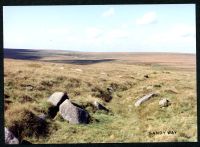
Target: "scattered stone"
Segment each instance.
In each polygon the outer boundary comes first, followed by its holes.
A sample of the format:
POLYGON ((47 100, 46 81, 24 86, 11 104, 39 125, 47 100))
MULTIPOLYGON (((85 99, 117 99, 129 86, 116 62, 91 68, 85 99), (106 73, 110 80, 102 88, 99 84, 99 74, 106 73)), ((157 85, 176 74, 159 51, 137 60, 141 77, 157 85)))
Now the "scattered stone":
POLYGON ((100 110, 104 110, 108 112, 109 110, 104 106, 98 102, 96 101, 94 101, 93 104, 94 105, 96 109, 100 110))
POLYGON ((114 91, 115 90, 111 87, 108 87, 107 89, 109 93, 113 93, 114 91))
POLYGON ((60 104, 59 111, 60 113, 63 118, 71 123, 76 124, 81 124, 81 123, 85 124, 89 123, 89 115, 87 111, 83 110, 83 109, 73 105, 67 98, 61 105, 60 104))
POLYGON ((32 86, 27 86, 26 89, 29 90, 33 90, 34 87, 32 86))
POLYGON ((142 103, 150 99, 152 97, 157 95, 155 93, 151 93, 149 94, 148 94, 144 96, 143 97, 138 99, 135 104, 136 107, 140 106, 142 103))
POLYGON ((78 69, 74 69, 75 71, 82 72, 84 70, 80 69, 76 68, 78 69))
POLYGON ((163 98, 163 99, 159 101, 160 108, 161 107, 166 107, 170 105, 170 101, 166 98, 163 98))
POLYGON ((99 73, 102 75, 108 75, 104 72, 99 73))
POLYGON ((34 86, 27 84, 22 84, 19 86, 24 87, 28 90, 33 90, 34 86))
POLYGON ((48 103, 49 102, 54 106, 59 107, 59 105, 67 99, 68 99, 68 97, 66 93, 62 92, 57 92, 53 93, 48 99, 48 103))
POLYGON ((145 78, 149 78, 149 75, 144 75, 145 78))
POLYGON ((5 127, 4 129, 5 131, 5 144, 19 144, 19 140, 15 137, 13 133, 11 132, 5 127))
POLYGON ((38 115, 38 118, 42 120, 45 120, 47 118, 47 114, 46 116, 43 112, 42 114, 38 115))

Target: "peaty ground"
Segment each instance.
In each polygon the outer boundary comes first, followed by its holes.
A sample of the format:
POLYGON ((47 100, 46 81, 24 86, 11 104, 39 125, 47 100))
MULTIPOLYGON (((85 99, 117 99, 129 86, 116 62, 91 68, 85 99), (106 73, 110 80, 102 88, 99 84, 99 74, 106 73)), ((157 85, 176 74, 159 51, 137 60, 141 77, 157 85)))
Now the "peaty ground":
POLYGON ((5 125, 8 126, 19 117, 24 117, 21 115, 15 115, 15 112, 20 113, 20 110, 27 109, 38 115, 45 112, 47 108, 47 98, 53 93, 57 91, 67 92, 70 99, 74 102, 85 107, 93 119, 88 125, 73 125, 64 120, 58 115, 53 119, 48 121, 50 124, 46 136, 23 136, 23 138, 33 143, 94 143, 143 142, 162 142, 197 141, 197 109, 195 55, 187 54, 159 54, 153 53, 139 54, 117 53, 113 54, 99 53, 74 53, 67 57, 63 52, 60 56, 42 57, 35 60, 4 58, 4 65, 5 125), (109 114, 102 111, 92 111, 88 104, 95 100, 97 100, 106 106, 110 110, 109 114), (151 92, 155 92, 160 95, 153 97, 139 107, 133 106, 137 99, 151 92), (168 98, 172 104, 168 107, 160 108, 158 104, 162 98, 168 98), (102 100, 111 95, 112 99, 109 103, 102 100), (112 94, 108 93, 107 88, 112 88, 112 94))

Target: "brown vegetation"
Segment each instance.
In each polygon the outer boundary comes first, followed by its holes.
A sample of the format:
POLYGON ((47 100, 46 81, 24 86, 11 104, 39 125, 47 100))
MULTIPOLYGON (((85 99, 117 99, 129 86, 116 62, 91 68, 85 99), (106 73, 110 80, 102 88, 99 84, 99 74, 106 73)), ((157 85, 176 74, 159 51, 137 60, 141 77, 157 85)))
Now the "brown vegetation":
MULTIPOLYGON (((186 55, 170 54, 166 55, 144 54, 140 55, 122 53, 114 54, 106 54, 90 53, 89 58, 94 56, 98 58, 102 57, 104 59, 113 56, 116 60, 105 62, 93 63, 85 65, 79 64, 56 63, 50 62, 7 59, 4 60, 4 88, 6 96, 5 107, 5 124, 8 128, 14 125, 14 129, 17 126, 27 128, 27 132, 19 132, 20 136, 33 143, 74 143, 137 142, 153 142, 176 141, 197 141, 197 117, 196 88, 195 55, 186 55), (31 119, 34 116, 47 112, 48 105, 47 98, 56 91, 61 91, 67 93, 71 101, 79 105, 88 111, 91 116, 91 123, 87 125, 72 125, 65 121, 58 115, 52 120, 47 120, 49 123, 47 137, 40 136, 41 132, 37 132, 33 135, 27 134, 40 127, 37 122, 31 119), (133 103, 139 98, 151 92, 159 93, 159 95, 150 99, 139 107, 135 107, 133 103), (111 111, 109 113, 99 110, 95 110, 90 103, 96 100, 100 102, 111 111), (166 98, 170 100, 171 104, 167 107, 162 108, 157 104, 162 98, 166 98), (148 135, 153 131, 177 131, 175 135, 164 134, 160 135, 148 135), (30 127, 33 122, 36 126, 30 127)), ((21 127, 19 130, 24 131, 21 127)))

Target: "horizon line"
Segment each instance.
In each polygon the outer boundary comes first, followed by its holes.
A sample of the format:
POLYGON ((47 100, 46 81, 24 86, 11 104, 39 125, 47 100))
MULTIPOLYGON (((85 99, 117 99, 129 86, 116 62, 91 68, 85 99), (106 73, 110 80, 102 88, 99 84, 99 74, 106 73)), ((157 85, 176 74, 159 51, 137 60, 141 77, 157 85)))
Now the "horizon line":
POLYGON ((165 53, 180 54, 196 54, 196 52, 180 52, 164 51, 150 51, 152 52, 148 51, 85 51, 75 50, 59 49, 41 49, 25 48, 3 48, 4 50, 6 49, 10 49, 15 50, 13 49, 20 50, 34 50, 49 51, 60 51, 77 52, 92 53, 165 53))

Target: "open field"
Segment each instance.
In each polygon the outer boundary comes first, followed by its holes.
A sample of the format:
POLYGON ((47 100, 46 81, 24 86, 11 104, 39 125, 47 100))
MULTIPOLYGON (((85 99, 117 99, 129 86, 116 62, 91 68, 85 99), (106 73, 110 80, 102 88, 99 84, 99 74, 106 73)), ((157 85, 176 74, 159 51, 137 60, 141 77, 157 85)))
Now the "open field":
MULTIPOLYGON (((56 91, 66 92, 70 100, 84 107, 91 115, 92 121, 86 125, 79 125, 71 124, 64 120, 58 115, 53 119, 48 119, 47 133, 42 135, 35 134, 33 135, 28 135, 21 133, 22 138, 35 144, 40 143, 105 143, 128 142, 168 142, 191 141, 197 141, 197 130, 196 75, 196 56, 192 54, 156 53, 99 53, 73 52, 55 51, 19 50, 5 50, 4 67, 5 124, 8 128, 11 124, 17 121, 23 123, 26 113, 20 113, 26 110, 38 115, 46 112, 47 106, 47 98, 56 91), (89 104, 95 100, 97 100, 110 110, 109 114, 102 111, 93 111, 89 104), (151 92, 159 93, 158 95, 152 98, 138 107, 134 105, 137 99, 151 92), (158 103, 163 98, 168 98, 172 104, 167 107, 161 108, 158 103), (160 134, 152 135, 152 132, 159 132, 162 131, 175 131, 175 134, 160 134), (107 102, 104 100, 111 95, 111 101, 107 102), (108 92, 108 88, 113 88, 112 94, 108 92)), ((23 130, 30 128, 29 124, 25 124, 23 130)))

